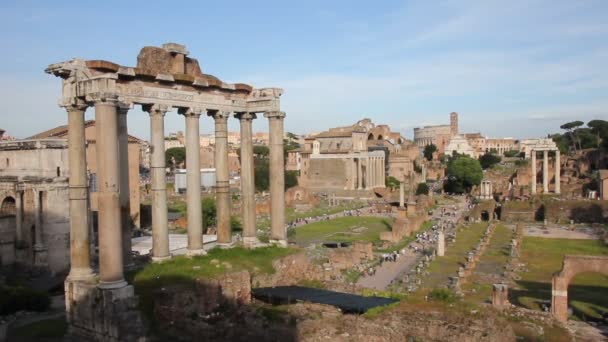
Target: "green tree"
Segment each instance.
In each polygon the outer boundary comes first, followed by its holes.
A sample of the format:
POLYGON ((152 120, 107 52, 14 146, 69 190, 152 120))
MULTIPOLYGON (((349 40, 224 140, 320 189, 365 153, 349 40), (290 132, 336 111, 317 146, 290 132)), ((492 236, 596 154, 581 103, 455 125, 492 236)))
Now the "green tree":
POLYGON ((393 190, 399 187, 400 182, 396 178, 392 176, 388 176, 385 181, 385 186, 390 189, 393 190))
POLYGON ((167 149, 165 152, 166 166, 169 167, 173 167, 173 157, 175 160, 175 165, 179 165, 183 162, 185 161, 186 156, 186 152, 185 147, 174 147, 167 149))
POLYGON ((416 194, 417 195, 428 195, 429 191, 429 188, 427 184, 425 183, 420 183, 417 185, 416 194))
POLYGON ((432 144, 425 146, 423 153, 424 156, 427 160, 431 161, 433 158, 433 153, 437 151, 437 149, 436 145, 432 144))
POLYGON ((298 185, 298 171, 285 171, 285 188, 286 190, 290 188, 298 185))
POLYGON ((516 157, 518 156, 520 152, 517 150, 507 150, 509 151, 505 151, 504 154, 505 157, 516 157))
MULTIPOLYGON (((576 133, 573 131, 578 128, 584 124, 582 121, 574 121, 566 123, 560 126, 560 128, 567 131, 567 136, 568 136, 572 146, 574 147, 574 150, 576 150, 576 143, 578 139, 577 140, 576 133)), ((580 148, 580 141, 579 143, 579 150, 580 148)))
POLYGON ((483 172, 479 161, 468 156, 464 155, 457 155, 449 161, 447 169, 447 181, 444 186, 445 190, 449 192, 460 193, 469 192, 473 186, 480 184, 483 177, 483 172))
POLYGON ((216 226, 216 203, 214 198, 210 197, 206 197, 202 199, 202 202, 203 228, 205 229, 210 226, 216 226))
POLYGON ((242 230, 242 225, 241 221, 237 216, 233 215, 230 218, 230 223, 231 231, 234 232, 241 232, 242 230))
POLYGON ((255 157, 260 158, 267 158, 269 154, 269 149, 267 146, 261 145, 254 145, 253 148, 253 153, 255 157))
POLYGON ((608 141, 608 121, 602 120, 592 120, 587 123, 587 126, 591 129, 592 133, 596 134, 597 140, 597 146, 598 148, 603 145, 603 144, 607 139, 608 141))
POLYGON ((269 188, 269 163, 267 159, 262 159, 254 158, 254 182, 256 191, 267 191, 269 188))
POLYGON ((479 161, 481 166, 483 169, 487 169, 500 162, 501 161, 501 157, 496 155, 492 153, 487 153, 479 157, 479 161))

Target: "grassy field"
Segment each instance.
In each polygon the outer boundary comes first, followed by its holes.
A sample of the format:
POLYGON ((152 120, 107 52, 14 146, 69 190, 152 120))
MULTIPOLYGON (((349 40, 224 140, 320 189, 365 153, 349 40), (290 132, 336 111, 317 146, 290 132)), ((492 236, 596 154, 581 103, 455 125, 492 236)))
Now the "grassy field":
MULTIPOLYGON (((511 291, 512 303, 534 309, 540 310, 543 303, 550 303, 551 297, 551 282, 553 274, 561 269, 563 258, 565 254, 582 255, 601 255, 608 256, 608 247, 599 241, 593 240, 553 239, 536 237, 524 237, 521 252, 521 262, 525 262, 528 272, 520 272, 521 280, 517 282, 521 289, 511 291)), ((608 313, 608 276, 594 273, 581 273, 572 280, 569 287, 569 304, 573 307, 574 315, 578 319, 591 318, 600 318, 602 313, 608 313)))
POLYGON ((25 325, 14 330, 9 337, 8 341, 62 341, 67 331, 67 323, 63 317, 60 318, 48 319, 25 325))
POLYGON ((296 242, 299 246, 305 246, 314 243, 329 241, 343 242, 364 241, 378 242, 380 233, 391 229, 391 220, 387 218, 371 217, 358 216, 360 217, 351 216, 353 217, 343 217, 331 220, 317 222, 302 226, 294 229, 294 233, 290 234, 292 240, 296 242), (359 230, 356 228, 364 228, 359 230))
POLYGON ((467 293, 466 300, 472 301, 478 303, 482 303, 491 300, 492 290, 492 285, 498 277, 504 272, 504 266, 508 263, 510 252, 510 243, 513 235, 513 231, 502 224, 498 224, 495 228, 494 233, 485 252, 480 258, 475 270, 467 283, 461 288, 467 293))
POLYGON ((185 256, 176 256, 164 263, 150 263, 144 268, 133 273, 128 273, 127 278, 135 287, 136 294, 141 297, 140 304, 145 313, 151 313, 154 295, 157 290, 163 287, 177 285, 194 287, 198 278, 213 278, 223 274, 240 270, 247 270, 253 274, 274 273, 272 263, 275 259, 296 253, 297 249, 289 248, 270 247, 251 249, 237 247, 229 249, 214 248, 207 255, 189 258, 185 256))
POLYGON ((427 269, 430 274, 422 279, 422 284, 421 288, 426 289, 438 288, 447 285, 449 281, 449 277, 457 275, 460 265, 464 263, 466 259, 466 254, 476 246, 487 227, 487 223, 474 223, 467 228, 463 228, 457 234, 455 243, 446 247, 446 251, 444 256, 435 258, 431 263, 427 269))

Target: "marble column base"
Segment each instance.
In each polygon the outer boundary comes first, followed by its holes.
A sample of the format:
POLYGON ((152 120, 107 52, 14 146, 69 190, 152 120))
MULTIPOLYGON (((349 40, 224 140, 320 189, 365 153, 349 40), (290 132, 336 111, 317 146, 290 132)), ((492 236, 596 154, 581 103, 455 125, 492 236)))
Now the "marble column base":
POLYGON ((197 256, 205 255, 208 253, 202 248, 200 249, 187 249, 186 254, 186 256, 190 257, 197 256))
POLYGON ((160 263, 171 259, 172 257, 171 255, 167 255, 169 256, 157 257, 152 256, 151 258, 152 262, 156 263, 160 263))
POLYGON ((235 244, 234 242, 226 243, 219 243, 219 242, 215 244, 218 248, 225 249, 232 248, 236 245, 235 244))
POLYGON ((245 248, 249 248, 251 249, 255 248, 264 247, 268 245, 263 243, 256 237, 244 237, 242 241, 243 241, 243 245, 245 248))
POLYGON ((84 269, 72 268, 69 273, 67 277, 66 281, 73 281, 90 282, 94 281, 95 277, 95 273, 90 268, 86 269, 84 269))
POLYGON ((288 242, 285 240, 272 240, 272 238, 269 242, 269 244, 284 248, 288 247, 288 242))
POLYGON ((122 280, 111 282, 100 282, 98 286, 98 288, 104 290, 108 290, 119 289, 127 286, 128 284, 124 279, 122 280))

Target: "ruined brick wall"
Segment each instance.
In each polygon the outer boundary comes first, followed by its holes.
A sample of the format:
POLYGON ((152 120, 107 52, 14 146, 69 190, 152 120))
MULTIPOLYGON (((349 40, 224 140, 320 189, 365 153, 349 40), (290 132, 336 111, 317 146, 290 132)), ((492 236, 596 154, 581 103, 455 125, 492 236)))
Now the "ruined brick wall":
POLYGON ((608 223, 608 201, 586 200, 569 200, 567 201, 549 201, 544 204, 544 208, 545 218, 550 222, 560 222, 565 223, 571 220, 577 223, 585 222, 586 223, 608 223))
POLYGON ((343 190, 347 184, 347 179, 345 159, 332 158, 330 159, 311 159, 308 171, 308 188, 313 189, 336 189, 343 190))

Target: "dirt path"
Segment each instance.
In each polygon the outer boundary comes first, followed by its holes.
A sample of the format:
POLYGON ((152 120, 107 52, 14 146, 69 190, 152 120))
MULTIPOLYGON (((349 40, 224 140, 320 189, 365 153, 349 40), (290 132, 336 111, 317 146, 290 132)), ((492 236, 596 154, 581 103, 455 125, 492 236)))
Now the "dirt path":
POLYGON ((414 263, 417 256, 408 250, 405 255, 401 255, 395 262, 384 262, 381 266, 377 268, 374 275, 365 277, 361 277, 357 283, 357 285, 378 290, 385 290, 390 283, 400 274, 407 271, 414 263))

